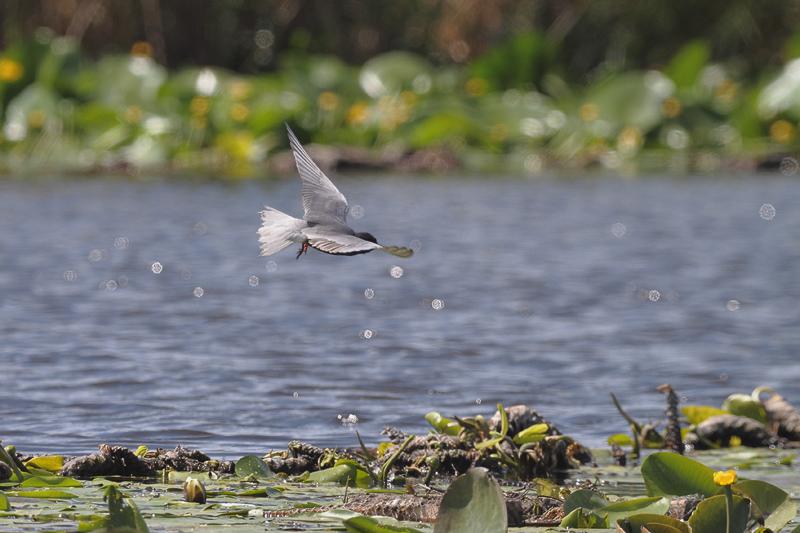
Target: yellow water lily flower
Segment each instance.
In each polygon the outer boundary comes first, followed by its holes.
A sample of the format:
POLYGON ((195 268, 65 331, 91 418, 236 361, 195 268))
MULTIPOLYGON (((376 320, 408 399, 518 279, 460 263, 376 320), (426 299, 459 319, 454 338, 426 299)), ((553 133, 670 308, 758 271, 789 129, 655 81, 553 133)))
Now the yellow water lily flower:
POLYGON ((0 81, 5 82, 14 82, 20 79, 24 72, 22 65, 18 62, 12 59, 4 58, 0 58, 0 81))
POLYGON ((729 486, 733 484, 737 481, 737 473, 733 470, 728 470, 726 471, 718 471, 713 474, 713 480, 715 484, 722 486, 729 486))

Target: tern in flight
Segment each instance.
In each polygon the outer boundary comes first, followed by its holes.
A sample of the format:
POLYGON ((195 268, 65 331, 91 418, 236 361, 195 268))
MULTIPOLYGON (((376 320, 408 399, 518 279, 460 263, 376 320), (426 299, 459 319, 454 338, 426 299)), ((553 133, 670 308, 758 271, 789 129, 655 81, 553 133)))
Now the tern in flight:
POLYGON ((258 231, 261 256, 273 255, 294 243, 301 244, 296 259, 308 251, 309 247, 328 254, 352 256, 378 250, 400 257, 406 258, 413 255, 413 250, 406 247, 380 245, 372 234, 365 232, 356 232, 347 225, 346 218, 349 208, 346 198, 312 160, 287 124, 288 136, 302 184, 301 194, 304 213, 302 220, 295 218, 268 206, 260 213, 262 224, 258 231))

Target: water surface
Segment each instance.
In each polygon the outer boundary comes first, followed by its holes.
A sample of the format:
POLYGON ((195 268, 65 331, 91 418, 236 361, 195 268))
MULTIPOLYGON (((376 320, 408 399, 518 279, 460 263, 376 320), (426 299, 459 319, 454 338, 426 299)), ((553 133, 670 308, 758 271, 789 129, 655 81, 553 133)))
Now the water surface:
POLYGON ((284 446, 293 437, 324 445, 355 445, 353 427, 339 421, 352 413, 365 440, 375 442, 385 424, 424 432, 423 413, 434 409, 450 414, 492 413, 495 402, 531 404, 567 432, 593 445, 625 427, 607 399, 612 390, 640 417, 658 417, 663 403, 654 387, 668 381, 690 402, 719 404, 727 393, 769 383, 800 404, 800 181, 794 178, 755 176, 738 178, 529 180, 489 179, 342 178, 337 181, 361 218, 353 221, 357 230, 368 230, 387 243, 420 248, 410 261, 378 253, 352 257, 331 257, 313 251, 296 262, 293 248, 270 258, 258 258, 257 212, 264 203, 297 215, 300 211, 298 182, 239 184, 105 180, 0 182, 0 437, 27 451, 85 452, 102 442, 157 446, 192 445, 212 453, 234 455, 284 446), (400 278, 390 275, 394 266, 403 267, 400 278))

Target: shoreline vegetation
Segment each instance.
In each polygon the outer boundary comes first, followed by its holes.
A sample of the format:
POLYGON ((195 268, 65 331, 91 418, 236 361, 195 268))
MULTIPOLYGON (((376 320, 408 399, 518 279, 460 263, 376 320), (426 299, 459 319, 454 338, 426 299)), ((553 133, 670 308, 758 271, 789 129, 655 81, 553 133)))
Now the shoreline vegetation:
POLYGON ((473 172, 536 175, 561 169, 574 170, 595 169, 624 174, 663 170, 679 173, 770 170, 792 175, 798 172, 800 101, 800 47, 794 38, 786 46, 781 65, 766 66, 756 79, 740 73, 735 61, 713 60, 710 44, 701 40, 686 43, 667 63, 645 70, 600 69, 585 80, 572 80, 559 69, 550 40, 536 32, 522 33, 504 40, 464 65, 436 64, 409 52, 387 52, 354 67, 334 57, 291 50, 282 55, 274 72, 245 75, 210 66, 168 70, 155 60, 151 44, 137 41, 128 53, 87 59, 74 41, 41 28, 30 39, 13 42, 0 53, 0 175, 19 177, 52 173, 67 174, 176 175, 198 173, 240 178, 289 172, 283 123, 289 123, 326 168, 432 173, 473 172))
POLYGON ((231 461, 212 459, 201 451, 182 448, 149 450, 144 444, 135 450, 104 444, 87 456, 28 455, 9 445, 0 448, 0 529, 12 531, 143 531, 172 528, 237 526, 237 530, 289 530, 299 523, 312 527, 336 527, 355 532, 399 532, 432 531, 439 533, 506 530, 535 531, 537 527, 610 528, 632 533, 642 531, 700 533, 778 531, 797 520, 797 503, 789 494, 798 490, 794 450, 800 449, 800 411, 772 389, 759 387, 749 394, 732 393, 721 406, 679 405, 679 395, 667 384, 657 390, 667 398, 663 421, 643 424, 630 416, 617 396, 610 397, 630 431, 609 436, 607 449, 589 450, 526 405, 498 406, 494 416, 446 417, 434 411, 424 416, 431 429, 426 435, 407 434, 398 428, 386 428, 377 447, 367 447, 357 432, 358 445, 348 449, 322 449, 305 442, 291 441, 285 449, 231 461))

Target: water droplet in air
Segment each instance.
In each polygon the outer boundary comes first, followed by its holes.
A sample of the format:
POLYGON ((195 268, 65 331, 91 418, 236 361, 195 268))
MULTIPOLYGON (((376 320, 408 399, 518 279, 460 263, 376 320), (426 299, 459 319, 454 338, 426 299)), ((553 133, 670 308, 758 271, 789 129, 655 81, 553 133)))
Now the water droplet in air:
POLYGON ((481 398, 477 398, 475 401, 476 404, 479 405, 483 402, 482 401, 481 398))
POLYGON ((398 266, 393 266, 390 270, 390 274, 393 278, 397 279, 403 276, 404 272, 402 267, 398 266))
POLYGON ((359 205, 353 205, 349 210, 349 212, 350 216, 354 219, 359 219, 363 217, 365 213, 365 211, 363 207, 359 205))
POLYGON ((112 279, 105 282, 105 289, 110 292, 111 292, 115 291, 118 287, 118 283, 114 280, 112 279))
POLYGON ((151 266, 151 271, 155 274, 160 274, 163 270, 163 266, 160 262, 156 261, 151 266))
POLYGON ((432 309, 437 311, 442 309, 446 306, 443 300, 437 298, 432 300, 431 305, 432 309))
POLYGON ((300 397, 299 392, 296 391, 292 393, 294 394, 292 395, 294 399, 296 399, 300 397))
POLYGON ((766 203, 760 207, 759 212, 760 217, 765 220, 772 220, 776 215, 776 209, 772 204, 766 203))
POLYGON ((208 228, 206 224, 202 222, 198 222, 194 224, 193 228, 193 232, 197 235, 201 236, 206 234, 208 230, 208 228))
POLYGON ((734 299, 730 299, 726 304, 726 307, 728 311, 734 312, 739 310, 741 305, 739 301, 734 299))
POLYGON ((128 283, 128 277, 124 275, 120 275, 117 280, 118 284, 119 287, 122 288, 127 287, 128 283))
POLYGON ((129 243, 129 242, 128 238, 124 237, 117 237, 114 241, 114 247, 118 249, 124 249, 128 247, 129 243))
POLYGON ((248 280, 248 282, 251 287, 255 287, 258 286, 260 281, 258 276, 254 275, 251 275, 248 280))
POLYGON ((369 340, 370 339, 374 336, 374 334, 373 330, 368 329, 364 329, 360 334, 361 338, 369 340))
POLYGON ((76 280, 77 280, 78 276, 77 272, 73 270, 68 270, 63 273, 64 280, 68 282, 72 282, 76 280))
POLYGON ((653 289, 655 290, 650 290, 648 293, 648 300, 652 302, 656 302, 660 300, 661 296, 661 295, 660 291, 653 289))
POLYGON ((278 266, 276 262, 272 260, 271 260, 266 263, 266 270, 269 272, 274 272, 276 271, 278 266))
POLYGON ((621 238, 625 235, 627 231, 627 227, 622 223, 618 222, 611 225, 611 232, 613 236, 617 238, 621 238))
POLYGON ((373 299, 374 297, 374 290, 371 288, 367 288, 366 290, 365 288, 364 294, 365 298, 369 299, 373 299))
POLYGON ((104 254, 103 250, 98 249, 94 249, 89 252, 88 256, 88 260, 92 262, 97 262, 102 260, 104 256, 104 254))
POLYGON ((193 291, 194 296, 198 298, 201 298, 204 294, 204 289, 201 287, 195 287, 193 291))
POLYGON ((349 426, 356 425, 359 421, 358 417, 354 414, 350 413, 352 414, 344 415, 338 414, 337 418, 343 426, 349 426))

